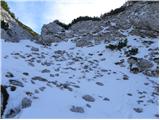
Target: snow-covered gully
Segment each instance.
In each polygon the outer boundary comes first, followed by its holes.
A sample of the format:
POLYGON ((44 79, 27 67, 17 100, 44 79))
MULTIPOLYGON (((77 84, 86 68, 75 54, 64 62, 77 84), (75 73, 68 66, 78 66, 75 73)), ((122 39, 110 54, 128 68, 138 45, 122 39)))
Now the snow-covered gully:
POLYGON ((75 43, 70 40, 64 42, 54 43, 50 46, 44 46, 29 40, 24 40, 17 43, 6 42, 2 39, 2 81, 3 85, 6 85, 10 96, 3 117, 6 118, 60 118, 158 118, 158 76, 152 76, 144 72, 131 71, 127 53, 128 49, 133 47, 138 48, 138 53, 134 57, 148 60, 146 64, 151 64, 150 69, 152 70, 156 69, 157 65, 156 61, 151 60, 151 55, 158 57, 158 39, 142 38, 141 37, 128 35, 127 37, 128 45, 120 50, 112 50, 106 47, 107 43, 102 42, 96 45, 83 47, 76 47, 75 43))

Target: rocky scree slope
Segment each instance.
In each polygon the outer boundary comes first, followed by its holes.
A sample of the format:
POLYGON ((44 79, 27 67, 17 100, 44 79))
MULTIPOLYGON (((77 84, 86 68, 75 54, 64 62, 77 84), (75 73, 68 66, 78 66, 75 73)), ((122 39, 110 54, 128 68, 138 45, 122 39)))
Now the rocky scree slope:
POLYGON ((3 95, 3 101, 5 101, 5 105, 3 107, 3 114, 1 114, 3 118, 159 118, 158 104, 159 90, 159 85, 158 81, 159 73, 159 57, 158 34, 159 30, 155 27, 158 23, 158 2, 127 2, 126 4, 117 10, 113 11, 102 16, 100 20, 95 20, 79 21, 73 24, 67 29, 63 27, 55 22, 53 22, 43 26, 40 40, 42 44, 37 44, 29 40, 23 40, 17 43, 8 42, 2 41, 2 84, 5 90, 6 95, 3 95), (154 24, 148 24, 146 21, 150 22, 151 18, 154 24), (145 18, 146 22, 140 21, 145 18))

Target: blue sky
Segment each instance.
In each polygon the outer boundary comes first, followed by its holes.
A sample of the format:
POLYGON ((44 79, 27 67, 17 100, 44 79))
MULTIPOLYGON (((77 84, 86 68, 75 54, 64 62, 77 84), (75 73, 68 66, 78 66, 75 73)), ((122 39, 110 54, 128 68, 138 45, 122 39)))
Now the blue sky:
POLYGON ((42 25, 53 21, 57 19, 67 24, 71 22, 74 18, 76 18, 80 16, 99 16, 104 13, 121 6, 122 5, 123 5, 126 0, 6 0, 8 3, 11 11, 15 13, 16 17, 25 24, 27 25, 37 32, 40 33, 42 25))

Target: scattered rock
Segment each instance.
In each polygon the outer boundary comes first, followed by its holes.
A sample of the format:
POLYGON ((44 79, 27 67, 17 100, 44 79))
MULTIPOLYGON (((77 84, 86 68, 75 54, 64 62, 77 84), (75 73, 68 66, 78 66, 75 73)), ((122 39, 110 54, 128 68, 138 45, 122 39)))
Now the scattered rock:
POLYGON ((16 89, 16 87, 14 86, 12 86, 10 87, 11 91, 15 91, 16 89))
POLYGON ((91 108, 91 105, 90 104, 86 104, 87 107, 90 108, 91 108))
POLYGON ((159 70, 145 70, 143 73, 143 74, 148 76, 151 77, 159 77, 159 70))
POLYGON ((141 108, 133 108, 134 111, 138 113, 142 113, 143 111, 143 109, 141 108))
POLYGON ((25 98, 22 99, 22 103, 21 104, 23 109, 31 106, 32 102, 30 99, 25 97, 25 98))
POLYGON ((32 92, 28 91, 26 93, 27 96, 32 96, 34 94, 32 92))
POLYGON ((106 101, 110 101, 110 99, 106 97, 102 100, 106 101))
POLYGON ((64 88, 70 90, 68 91, 73 91, 73 90, 70 86, 69 88, 69 84, 65 84, 64 82, 63 87, 64 88))
POLYGON ((21 87, 24 87, 23 83, 17 80, 10 79, 10 81, 9 79, 10 84, 21 87))
POLYGON ((23 76, 24 75, 28 76, 30 74, 26 72, 23 72, 23 76))
POLYGON ((142 100, 138 100, 137 103, 139 104, 145 102, 142 100))
POLYGON ((32 77, 32 80, 36 80, 40 81, 47 82, 48 80, 39 76, 34 76, 36 77, 32 77))
POLYGON ((159 118, 159 114, 155 114, 155 117, 159 118))
POLYGON ((145 86, 146 84, 146 86, 150 84, 148 83, 144 83, 145 86))
POLYGON ((54 75, 57 77, 60 75, 57 73, 54 75))
POLYGON ((132 96, 132 94, 130 93, 127 94, 128 96, 132 96))
POLYGON ((124 59, 121 59, 121 60, 115 63, 115 65, 122 65, 124 63, 124 59))
POLYGON ((92 96, 88 95, 85 95, 82 97, 85 101, 90 102, 94 102, 95 100, 92 96))
POLYGON ((128 80, 130 78, 126 75, 123 75, 123 80, 128 80))
POLYGON ((40 92, 36 89, 35 88, 35 93, 39 94, 38 93, 40 92))
POLYGON ((44 65, 49 66, 53 63, 45 61, 43 64, 44 65))
POLYGON ((45 87, 40 87, 39 89, 42 91, 43 91, 47 88, 45 87))
POLYGON ((33 51, 39 51, 39 48, 33 47, 30 49, 33 51))
POLYGON ((14 118, 19 112, 20 114, 21 108, 19 107, 15 107, 17 108, 13 108, 9 110, 9 111, 5 116, 5 118, 14 118))
POLYGON ((101 86, 105 85, 104 84, 100 82, 96 82, 97 85, 101 86))
POLYGON ((72 106, 72 109, 71 107, 70 111, 78 113, 84 113, 84 109, 82 107, 78 106, 72 106))
POLYGON ((137 66, 140 68, 141 71, 143 71, 152 67, 153 67, 153 63, 151 61, 141 58, 139 59, 138 60, 137 66))
POLYGON ((134 57, 129 57, 127 60, 128 63, 131 64, 136 64, 138 60, 138 58, 134 57))
POLYGON ((54 77, 55 75, 54 74, 50 74, 50 77, 54 77))
POLYGON ((15 77, 14 76, 11 72, 7 72, 7 74, 5 76, 9 78, 15 77))
POLYGON ((49 73, 51 71, 47 69, 45 69, 40 72, 45 73, 49 73))
POLYGON ((81 47, 93 45, 91 44, 93 43, 87 40, 79 40, 77 41, 76 42, 76 47, 81 47))
POLYGON ((132 67, 134 68, 130 68, 130 71, 135 74, 138 74, 140 71, 141 70, 137 67, 132 67))

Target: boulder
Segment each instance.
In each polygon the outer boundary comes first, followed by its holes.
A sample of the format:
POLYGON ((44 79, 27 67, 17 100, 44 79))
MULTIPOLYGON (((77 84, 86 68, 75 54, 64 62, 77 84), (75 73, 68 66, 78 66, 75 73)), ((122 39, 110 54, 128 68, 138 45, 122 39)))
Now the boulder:
POLYGON ((47 82, 48 80, 44 78, 39 76, 34 76, 36 77, 32 77, 32 80, 36 80, 35 81, 37 80, 40 81, 47 82))
POLYGON ((47 69, 45 69, 40 72, 45 73, 49 73, 51 71, 47 69))
POLYGON ((30 99, 25 97, 25 98, 22 99, 22 104, 21 102, 22 108, 26 108, 31 106, 32 102, 30 99))
POLYGON ((79 47, 83 47, 92 45, 92 42, 88 40, 77 40, 76 42, 76 46, 79 47))
POLYGON ((138 113, 139 113, 143 112, 143 108, 133 108, 134 111, 138 113))
POLYGON ((82 97, 85 101, 90 102, 94 102, 95 100, 92 96, 88 95, 85 95, 82 97))
POLYGON ((10 79, 10 81, 9 79, 10 84, 21 87, 24 87, 23 83, 17 80, 10 79))
POLYGON ((12 118, 16 117, 16 116, 19 112, 20 114, 21 108, 20 106, 13 108, 8 111, 5 116, 5 118, 12 118))
POLYGON ((100 82, 96 82, 96 84, 100 86, 104 86, 104 84, 100 82))
POLYGON ((151 61, 141 58, 139 59, 138 60, 136 64, 137 64, 137 65, 140 69, 142 71, 146 70, 153 67, 153 63, 151 61))
POLYGON ((150 61, 143 58, 129 57, 131 58, 128 58, 127 62, 128 62, 130 67, 130 71, 136 74, 140 72, 141 72, 151 69, 153 67, 153 63, 150 61))
POLYGON ((14 77, 14 76, 11 72, 7 72, 7 75, 6 73, 5 77, 10 78, 14 77))
POLYGON ((49 44, 53 42, 58 42, 62 41, 62 36, 64 36, 64 33, 65 29, 59 25, 54 21, 55 22, 52 22, 46 25, 43 25, 41 32, 41 38, 45 45, 45 42, 47 44, 48 43, 49 44))
POLYGON ((72 106, 72 109, 71 107, 70 111, 78 113, 84 113, 84 109, 82 107, 78 106, 72 106))

